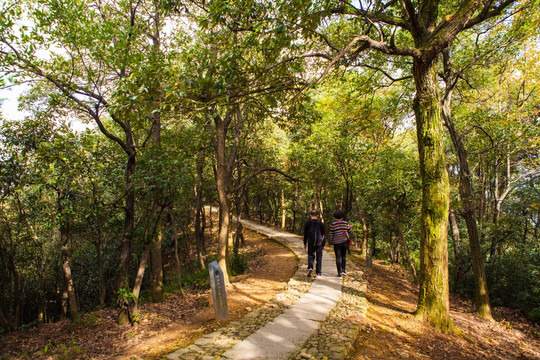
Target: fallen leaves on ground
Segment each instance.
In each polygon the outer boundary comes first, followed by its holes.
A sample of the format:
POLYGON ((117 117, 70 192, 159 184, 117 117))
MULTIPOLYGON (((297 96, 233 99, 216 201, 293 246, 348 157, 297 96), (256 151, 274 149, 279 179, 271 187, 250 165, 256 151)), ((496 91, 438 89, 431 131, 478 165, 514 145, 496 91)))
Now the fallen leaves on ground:
POLYGON ((141 317, 138 326, 116 326, 116 309, 106 308, 83 315, 81 320, 76 323, 66 320, 39 326, 28 330, 12 332, 0 340, 0 359, 45 359, 49 360, 72 359, 158 359, 175 350, 188 344, 205 333, 209 333, 231 321, 237 319, 268 301, 276 294, 282 291, 297 268, 296 259, 292 253, 281 245, 263 236, 245 229, 246 247, 241 251, 248 257, 248 272, 235 277, 227 290, 228 307, 230 316, 227 320, 217 321, 210 303, 210 290, 186 289, 184 298, 179 294, 168 294, 166 300, 160 303, 144 302, 140 307, 141 317))
MULTIPOLYGON (((496 321, 484 320, 475 315, 472 301, 451 297, 451 317, 454 323, 463 334, 460 336, 441 333, 422 320, 413 315, 417 303, 418 287, 408 279, 407 272, 397 265, 386 265, 380 261, 375 261, 371 269, 361 267, 368 281, 367 296, 369 304, 367 317, 355 342, 353 351, 348 358, 356 360, 397 359, 435 359, 456 360, 497 359, 501 360, 520 359, 540 359, 540 327, 527 321, 517 310, 502 308, 492 309, 496 321)), ((362 258, 359 262, 364 263, 362 258)))

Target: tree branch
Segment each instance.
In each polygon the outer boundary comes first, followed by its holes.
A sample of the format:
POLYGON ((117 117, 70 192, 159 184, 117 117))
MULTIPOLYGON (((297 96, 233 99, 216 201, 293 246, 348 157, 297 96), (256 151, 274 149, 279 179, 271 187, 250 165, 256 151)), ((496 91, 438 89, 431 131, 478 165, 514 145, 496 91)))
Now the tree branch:
POLYGON ((410 0, 400 0, 401 3, 407 15, 411 22, 412 27, 409 30, 414 34, 418 34, 420 31, 420 25, 418 21, 418 17, 415 11, 414 6, 411 2, 410 0))
POLYGON ((396 78, 392 77, 389 73, 382 69, 378 67, 370 65, 365 63, 360 63, 362 64, 358 64, 358 66, 365 67, 370 69, 375 70, 381 73, 385 76, 392 81, 392 83, 396 82, 401 81, 412 78, 412 75, 404 76, 400 78, 396 78))
POLYGON ((465 26, 465 30, 466 29, 470 28, 478 24, 487 19, 500 15, 503 10, 508 7, 512 4, 518 0, 506 0, 491 10, 489 10, 494 0, 489 0, 485 5, 480 14, 475 17, 470 19, 465 26))
POLYGON ((239 185, 235 188, 234 187, 233 192, 236 192, 240 190, 251 180, 261 173, 271 171, 276 172, 291 180, 292 181, 296 182, 300 182, 300 180, 293 177, 276 168, 265 168, 257 171, 249 176, 239 185))

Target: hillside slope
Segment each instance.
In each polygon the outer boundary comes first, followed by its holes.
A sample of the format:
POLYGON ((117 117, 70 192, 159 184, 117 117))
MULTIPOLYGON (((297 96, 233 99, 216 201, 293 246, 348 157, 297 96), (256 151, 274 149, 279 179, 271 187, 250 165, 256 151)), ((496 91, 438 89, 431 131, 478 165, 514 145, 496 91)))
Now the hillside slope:
MULTIPOLYGON (((369 304, 367 317, 355 342, 353 352, 347 359, 361 360, 368 359, 472 359, 540 359, 540 327, 530 323, 515 310, 496 308, 492 311, 497 321, 492 322, 484 320, 474 315, 473 303, 451 297, 451 317, 455 324, 463 333, 462 337, 442 334, 413 315, 417 301, 417 286, 409 280, 405 271, 396 265, 386 265, 380 261, 375 261, 372 270, 362 267, 368 282, 367 297, 369 304)), ((364 264, 363 260, 359 259, 359 263, 364 264)))

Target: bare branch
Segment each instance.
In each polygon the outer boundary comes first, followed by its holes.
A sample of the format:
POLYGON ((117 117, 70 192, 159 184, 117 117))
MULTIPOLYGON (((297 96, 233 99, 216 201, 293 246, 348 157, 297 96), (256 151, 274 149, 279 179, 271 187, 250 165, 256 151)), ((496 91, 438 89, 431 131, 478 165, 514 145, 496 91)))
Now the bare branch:
POLYGON ((507 0, 503 2, 496 7, 490 10, 493 0, 489 0, 485 5, 480 14, 473 18, 471 18, 465 26, 465 30, 466 29, 470 28, 482 22, 487 19, 500 15, 504 9, 508 7, 518 0, 507 0))
POLYGON ((327 60, 332 60, 332 57, 326 54, 322 53, 309 53, 311 54, 306 54, 285 59, 277 63, 273 64, 269 66, 264 70, 269 71, 274 68, 284 64, 287 63, 300 59, 305 58, 316 57, 323 58, 327 60))
POLYGON ((300 180, 293 177, 276 168, 265 168, 257 171, 249 176, 239 185, 235 188, 234 187, 233 192, 236 192, 242 189, 247 183, 258 175, 264 172, 270 172, 270 171, 279 173, 280 174, 294 182, 300 182, 300 180))
POLYGON ((409 79, 413 78, 412 77, 411 75, 405 76, 399 78, 395 78, 390 75, 389 73, 382 69, 376 66, 371 65, 364 63, 360 63, 362 64, 358 64, 358 66, 365 67, 370 69, 375 70, 381 73, 385 76, 392 81, 392 83, 401 81, 409 79))

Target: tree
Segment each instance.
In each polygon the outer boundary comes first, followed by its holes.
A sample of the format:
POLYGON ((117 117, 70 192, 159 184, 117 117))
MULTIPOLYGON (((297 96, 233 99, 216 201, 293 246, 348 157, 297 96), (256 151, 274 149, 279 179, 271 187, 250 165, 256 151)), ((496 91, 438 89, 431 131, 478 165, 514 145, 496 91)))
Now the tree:
MULTIPOLYGON (((100 2, 82 0, 75 2, 65 3, 53 1, 47 2, 17 2, 3 5, 0 23, 1 29, 0 46, 2 72, 9 74, 12 82, 34 81, 36 85, 49 88, 49 103, 51 107, 62 107, 75 116, 80 116, 93 121, 104 135, 122 149, 126 157, 124 180, 125 214, 116 289, 129 288, 129 266, 134 242, 136 198, 134 180, 140 148, 145 146, 149 137, 154 144, 159 143, 161 87, 159 81, 149 84, 137 82, 145 77, 146 68, 153 74, 159 73, 161 56, 159 32, 162 26, 160 2, 110 2, 105 6, 100 2), (35 23, 31 27, 21 23, 23 14, 35 23), (51 56, 45 60, 40 58, 40 51, 48 52, 51 56), (153 56, 146 56, 147 50, 153 56), (149 45, 148 38, 153 40, 149 45)), ((153 252, 154 263, 158 269, 161 255, 158 241, 153 252)), ((157 300, 162 296, 159 286, 154 285, 157 300)), ((156 284, 161 282, 160 271, 156 270, 156 284)))
POLYGON ((443 52, 443 70, 440 75, 446 86, 442 102, 443 117, 458 158, 459 180, 459 192, 461 200, 461 212, 466 222, 470 247, 473 272, 475 277, 476 308, 479 316, 491 320, 491 315, 487 281, 484 266, 484 257, 481 247, 481 240, 474 201, 472 174, 470 169, 467 150, 464 144, 465 134, 459 134, 456 129, 451 109, 453 94, 462 79, 466 79, 471 87, 475 82, 472 78, 483 78, 478 73, 480 63, 485 68, 497 64, 504 63, 504 58, 518 52, 517 48, 529 37, 529 24, 537 21, 522 13, 516 15, 508 27, 504 22, 494 24, 478 33, 470 31, 463 36, 455 43, 443 52), (477 73, 472 73, 474 68, 477 73))
POLYGON ((199 3, 200 10, 192 12, 201 29, 193 34, 193 45, 182 54, 179 79, 174 90, 183 96, 174 98, 183 108, 186 113, 197 113, 202 123, 200 127, 210 134, 215 158, 215 180, 219 205, 218 262, 225 274, 225 281, 229 282, 227 259, 229 240, 231 203, 233 194, 233 173, 240 164, 238 157, 238 149, 248 121, 257 119, 253 114, 259 115, 277 106, 277 102, 284 92, 296 85, 295 70, 280 62, 282 50, 291 46, 291 38, 287 32, 267 19, 272 18, 273 7, 268 4, 248 2, 231 7, 226 2, 199 3))
MULTIPOLYGON (((420 292, 416 314, 424 317, 437 328, 443 331, 452 331, 453 327, 449 314, 447 231, 449 196, 449 187, 444 148, 440 98, 437 75, 440 54, 448 47, 460 32, 478 25, 512 7, 513 1, 464 1, 448 4, 437 1, 425 1, 415 4, 409 0, 386 3, 380 2, 352 4, 348 3, 337 6, 330 4, 319 13, 318 19, 328 18, 332 13, 350 19, 355 31, 347 39, 346 44, 331 47, 335 52, 327 69, 341 61, 351 65, 361 64, 368 59, 362 55, 369 49, 391 56, 412 58, 412 73, 416 90, 413 106, 416 122, 420 169, 422 181, 421 239, 420 256, 420 292)), ((314 16, 296 8, 302 15, 307 26, 314 33, 317 29, 312 25, 314 16)), ((334 45, 324 33, 321 38, 327 40, 325 44, 334 45)), ((391 79, 396 80, 389 72, 381 68, 391 79)))

